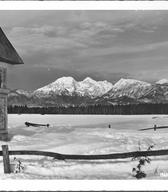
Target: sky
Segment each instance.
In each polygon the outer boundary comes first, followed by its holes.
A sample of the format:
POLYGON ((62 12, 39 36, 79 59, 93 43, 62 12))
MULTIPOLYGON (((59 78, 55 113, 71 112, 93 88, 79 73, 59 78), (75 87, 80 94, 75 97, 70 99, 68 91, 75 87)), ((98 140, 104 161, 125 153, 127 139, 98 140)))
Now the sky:
POLYGON ((82 80, 88 76, 96 80, 106 80, 114 83, 121 78, 131 78, 150 82, 154 82, 164 78, 168 78, 168 11, 122 11, 118 10, 104 11, 65 11, 58 10, 54 11, 0 11, 0 22, 1 26, 8 38, 24 61, 24 65, 12 66, 8 65, 8 88, 15 89, 34 90, 50 83, 63 76, 73 76, 77 81, 82 80))

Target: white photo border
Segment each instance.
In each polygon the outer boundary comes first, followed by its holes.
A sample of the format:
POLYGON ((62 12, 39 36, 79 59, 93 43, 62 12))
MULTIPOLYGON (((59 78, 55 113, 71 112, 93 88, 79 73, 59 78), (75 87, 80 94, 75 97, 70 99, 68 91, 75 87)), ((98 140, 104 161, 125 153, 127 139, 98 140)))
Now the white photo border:
MULTIPOLYGON (((168 184, 167 180, 123 180, 10 180, 0 180, 0 191, 18 191, 22 190, 27 191, 137 191, 166 191, 168 188, 168 184)), ((168 10, 168 1, 0 1, 0 11, 5 10, 49 10, 168 10)))

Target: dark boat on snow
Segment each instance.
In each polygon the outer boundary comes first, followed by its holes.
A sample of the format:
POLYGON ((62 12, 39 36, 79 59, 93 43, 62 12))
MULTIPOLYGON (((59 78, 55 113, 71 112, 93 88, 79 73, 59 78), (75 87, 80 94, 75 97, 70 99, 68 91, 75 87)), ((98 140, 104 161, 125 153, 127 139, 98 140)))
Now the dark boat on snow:
POLYGON ((27 127, 31 126, 35 127, 39 127, 43 126, 47 127, 51 126, 48 124, 39 124, 35 123, 25 122, 25 124, 27 127))

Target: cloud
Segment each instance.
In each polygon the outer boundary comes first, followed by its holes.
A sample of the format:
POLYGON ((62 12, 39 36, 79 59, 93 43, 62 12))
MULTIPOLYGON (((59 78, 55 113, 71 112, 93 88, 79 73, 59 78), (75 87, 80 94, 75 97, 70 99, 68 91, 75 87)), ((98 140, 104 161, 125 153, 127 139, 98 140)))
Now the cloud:
MULTIPOLYGON (((56 75, 55 80, 59 74, 55 71, 61 71, 60 74, 63 75, 71 74, 79 77, 92 76, 96 79, 102 79, 112 80, 127 76, 138 78, 151 79, 155 78, 163 72, 165 77, 167 73, 167 66, 168 58, 167 54, 168 44, 167 38, 168 28, 167 15, 168 17, 168 11, 93 11, 34 11, 22 11, 15 14, 6 12, 6 16, 0 12, 0 22, 5 25, 5 31, 8 37, 23 59, 27 67, 38 68, 44 70, 44 75, 46 69, 51 68, 50 72, 54 72, 52 76, 56 75), (160 68, 164 68, 164 71, 157 73, 160 68), (150 75, 150 69, 152 72, 150 75)), ((30 69, 28 73, 33 73, 30 69)), ((36 78, 35 75, 31 77, 36 78)))
MULTIPOLYGON (((47 52, 54 50, 75 49, 81 49, 81 57, 83 53, 90 54, 95 54, 96 50, 98 55, 104 52, 113 54, 121 52, 135 52, 139 51, 145 47, 145 49, 150 49, 150 45, 144 45, 140 47, 134 47, 134 45, 125 49, 126 45, 121 46, 121 45, 118 46, 116 42, 126 41, 128 39, 132 43, 135 31, 139 31, 141 37, 143 33, 155 32, 157 26, 151 27, 146 24, 144 25, 139 22, 139 18, 138 20, 133 22, 128 20, 121 22, 116 23, 112 23, 108 21, 85 21, 78 23, 72 25, 63 23, 55 25, 38 25, 30 27, 13 27, 9 34, 15 41, 16 45, 19 49, 23 55, 34 52, 38 51, 47 52), (132 39, 130 34, 132 34, 132 39), (84 50, 87 49, 87 51, 84 50)), ((136 40, 139 41, 139 39, 136 40)))
POLYGON ((41 54, 45 55, 49 54, 51 59, 51 54, 58 56, 57 51, 61 55, 60 51, 65 52, 66 49, 71 53, 76 51, 78 56, 79 50, 88 49, 93 46, 95 46, 100 42, 95 39, 99 36, 103 38, 109 35, 112 37, 114 35, 111 33, 116 33, 120 28, 113 27, 105 22, 85 22, 74 26, 73 27, 68 25, 67 26, 61 25, 53 26, 47 25, 27 27, 14 27, 10 30, 8 35, 14 44, 20 54, 24 57, 30 57, 41 54))
POLYGON ((133 46, 117 46, 113 47, 113 46, 106 48, 96 48, 84 49, 84 50, 80 52, 80 56, 83 57, 89 56, 92 57, 100 57, 110 55, 132 54, 144 52, 149 52, 154 51, 160 49, 158 50, 163 50, 168 49, 168 41, 164 41, 166 42, 161 42, 148 44, 133 46))
POLYGON ((63 36, 63 35, 66 31, 64 28, 60 27, 54 28, 56 27, 46 26, 42 26, 40 27, 34 27, 30 28, 22 27, 15 27, 11 30, 9 35, 11 39, 14 39, 14 44, 18 47, 19 51, 23 56, 28 54, 29 55, 34 55, 39 52, 44 53, 48 53, 60 50, 77 49, 82 48, 86 48, 86 45, 81 43, 74 39, 67 37, 63 36))
POLYGON ((10 30, 10 34, 14 36, 23 35, 45 35, 49 37, 54 37, 61 36, 65 34, 67 32, 65 27, 60 26, 56 27, 55 26, 43 25, 43 26, 27 27, 14 27, 10 30))

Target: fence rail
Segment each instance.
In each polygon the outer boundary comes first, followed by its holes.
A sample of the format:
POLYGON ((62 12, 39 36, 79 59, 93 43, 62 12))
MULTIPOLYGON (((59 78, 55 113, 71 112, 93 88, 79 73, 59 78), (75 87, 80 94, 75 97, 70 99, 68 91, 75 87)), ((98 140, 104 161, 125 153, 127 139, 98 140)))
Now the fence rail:
POLYGON ((40 151, 22 150, 10 151, 8 149, 8 145, 2 145, 2 151, 0 151, 0 156, 3 156, 4 172, 4 173, 8 174, 11 173, 10 164, 10 160, 9 156, 12 155, 34 155, 51 157, 60 160, 98 160, 121 159, 134 157, 153 156, 159 156, 168 155, 168 149, 163 150, 145 151, 138 151, 123 153, 104 154, 100 155, 76 155, 56 153, 52 152, 40 151))
MULTIPOLYGON (((121 159, 134 157, 151 156, 159 156, 168 155, 168 149, 164 149, 164 150, 143 151, 138 151, 123 153, 104 154, 100 155, 79 155, 55 153, 53 152, 39 151, 23 150, 9 151, 9 155, 32 155, 45 156, 52 157, 59 160, 67 160, 65 159, 74 160, 97 160, 114 159, 121 159)), ((3 156, 3 154, 1 150, 0 152, 0 156, 3 156)))

